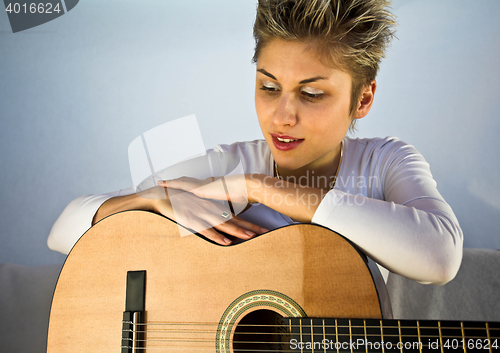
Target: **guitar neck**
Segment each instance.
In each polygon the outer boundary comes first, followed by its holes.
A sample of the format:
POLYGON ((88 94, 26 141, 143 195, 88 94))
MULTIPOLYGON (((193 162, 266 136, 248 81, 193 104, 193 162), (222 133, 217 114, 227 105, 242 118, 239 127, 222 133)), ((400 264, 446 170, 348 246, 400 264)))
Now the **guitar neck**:
POLYGON ((334 352, 346 350, 353 352, 382 352, 387 351, 410 352, 425 352, 432 351, 441 352, 458 350, 464 352, 473 351, 480 349, 484 352, 491 352, 500 349, 500 322, 454 321, 408 320, 366 319, 284 318, 288 331, 292 333, 290 343, 290 349, 301 349, 305 352, 317 351, 324 352, 334 352))

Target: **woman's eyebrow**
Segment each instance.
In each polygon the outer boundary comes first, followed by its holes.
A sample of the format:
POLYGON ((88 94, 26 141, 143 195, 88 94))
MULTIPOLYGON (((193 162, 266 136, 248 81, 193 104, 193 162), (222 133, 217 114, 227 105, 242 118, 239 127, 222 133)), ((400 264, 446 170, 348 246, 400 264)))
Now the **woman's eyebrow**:
MULTIPOLYGON (((304 84, 314 82, 320 80, 325 80, 326 78, 321 76, 318 76, 311 78, 300 81, 299 84, 304 84)), ((276 77, 264 69, 258 69, 257 71, 277 81, 276 77)))
POLYGON ((304 84, 317 81, 320 80, 326 80, 326 78, 321 76, 318 76, 311 78, 300 81, 299 84, 304 84))
POLYGON ((264 69, 258 69, 257 71, 262 73, 267 76, 277 81, 277 79, 271 74, 264 69))

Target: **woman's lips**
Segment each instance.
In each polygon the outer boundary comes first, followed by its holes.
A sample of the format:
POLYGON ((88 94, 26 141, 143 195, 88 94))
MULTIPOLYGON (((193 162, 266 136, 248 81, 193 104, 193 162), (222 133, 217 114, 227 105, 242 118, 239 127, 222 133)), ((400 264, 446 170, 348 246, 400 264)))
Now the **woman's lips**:
POLYGON ((288 136, 271 134, 274 145, 278 150, 283 151, 288 151, 293 149, 299 146, 304 140, 305 139, 298 139, 288 136), (278 136, 281 140, 296 140, 294 141, 286 142, 278 140, 278 136))

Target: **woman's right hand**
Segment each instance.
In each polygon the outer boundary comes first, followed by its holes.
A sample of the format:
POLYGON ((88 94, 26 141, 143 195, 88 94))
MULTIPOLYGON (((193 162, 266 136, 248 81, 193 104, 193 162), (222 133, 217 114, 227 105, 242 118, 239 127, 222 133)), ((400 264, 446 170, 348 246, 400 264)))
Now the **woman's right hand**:
POLYGON ((244 220, 232 214, 231 211, 220 202, 208 199, 204 199, 196 196, 190 192, 171 188, 161 187, 159 186, 148 189, 137 194, 139 197, 151 200, 151 211, 161 214, 175 221, 184 227, 190 229, 215 242, 221 245, 230 245, 232 241, 219 232, 222 232, 240 239, 246 240, 258 235, 268 232, 268 230, 259 226, 244 220), (222 215, 229 215, 227 219, 222 215))

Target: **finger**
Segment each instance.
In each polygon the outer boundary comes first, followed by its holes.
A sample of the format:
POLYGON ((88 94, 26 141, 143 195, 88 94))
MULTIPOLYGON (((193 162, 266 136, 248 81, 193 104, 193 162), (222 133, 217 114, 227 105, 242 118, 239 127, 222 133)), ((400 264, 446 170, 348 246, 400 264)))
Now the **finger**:
POLYGON ((244 228, 253 232, 254 232, 259 235, 270 231, 268 229, 255 224, 247 221, 237 216, 233 216, 232 221, 242 228, 244 228))
POLYGON ((233 242, 221 234, 216 231, 210 223, 210 221, 205 216, 203 219, 196 217, 182 217, 185 218, 181 222, 182 226, 186 228, 190 229, 199 234, 221 245, 229 245, 233 242))
POLYGON ((221 234, 217 232, 214 228, 209 228, 202 231, 198 232, 200 234, 208 239, 209 239, 221 245, 222 245, 226 246, 231 244, 233 242, 221 234))
POLYGON ((209 177, 203 180, 197 179, 192 177, 188 177, 184 176, 185 177, 180 177, 175 179, 167 180, 160 180, 157 182, 159 186, 176 188, 181 189, 188 190, 202 186, 214 182, 220 178, 209 177))
POLYGON ((158 183, 159 186, 173 188, 179 189, 188 190, 188 188, 192 188, 192 182, 184 180, 174 179, 176 180, 159 180, 158 183))
MULTIPOLYGON (((256 235, 253 231, 243 228, 232 222, 232 217, 230 218, 232 215, 229 211, 222 207, 212 204, 212 208, 209 214, 203 214, 203 222, 209 226, 205 228, 213 228, 221 232, 223 232, 235 237, 246 240, 256 235)), ((199 218, 201 216, 201 213, 195 212, 196 213, 199 218)), ((200 227, 196 229, 200 230, 204 228, 200 227)), ((198 218, 198 223, 201 220, 198 218)))
POLYGON ((241 239, 248 239, 256 235, 260 235, 264 233, 269 232, 269 230, 265 228, 247 221, 231 213, 229 214, 233 217, 224 221, 225 217, 221 216, 225 213, 228 213, 228 210, 220 204, 211 204, 217 207, 213 212, 209 222, 213 227, 230 235, 237 237, 241 239))
POLYGON ((247 240, 259 234, 259 235, 263 233, 261 227, 257 226, 245 221, 238 219, 232 218, 232 219, 214 226, 216 230, 223 232, 235 237, 245 240, 247 240))
POLYGON ((179 178, 168 180, 160 180, 158 181, 158 185, 166 187, 169 187, 182 189, 191 185, 198 185, 200 181, 200 180, 194 178, 188 177, 179 177, 179 178))

